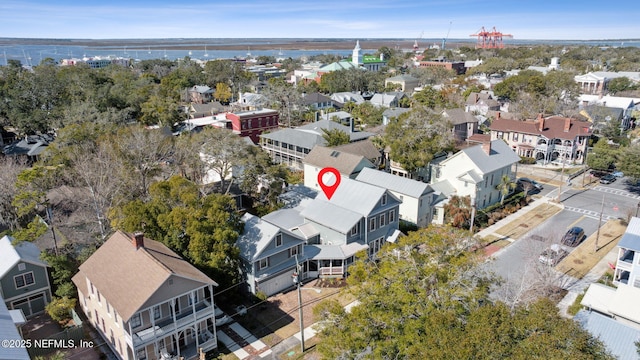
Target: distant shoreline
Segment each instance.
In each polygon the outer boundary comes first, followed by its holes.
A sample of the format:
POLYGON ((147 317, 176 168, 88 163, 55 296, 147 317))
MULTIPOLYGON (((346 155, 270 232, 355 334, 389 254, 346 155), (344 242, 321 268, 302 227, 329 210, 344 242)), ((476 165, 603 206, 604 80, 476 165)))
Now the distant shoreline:
MULTIPOLYGON (((378 49, 384 46, 391 48, 406 49, 412 48, 415 40, 411 39, 316 39, 278 38, 267 39, 257 38, 218 39, 206 38, 174 39, 45 39, 23 38, 0 38, 0 46, 27 45, 84 46, 89 48, 112 47, 125 47, 130 50, 145 50, 149 47, 170 50, 181 50, 185 49, 196 50, 213 50, 267 50, 279 49, 286 50, 342 50, 353 49, 357 40, 362 48, 371 49, 378 49)), ((516 40, 505 41, 506 46, 520 46, 525 44, 556 45, 562 45, 567 43, 591 45, 598 44, 632 43, 640 42, 640 39, 586 40, 516 40)), ((448 47, 457 48, 463 46, 475 47, 475 38, 467 39, 449 39, 447 43, 448 47)), ((419 47, 423 48, 433 44, 440 45, 442 39, 425 39, 418 40, 419 47)))

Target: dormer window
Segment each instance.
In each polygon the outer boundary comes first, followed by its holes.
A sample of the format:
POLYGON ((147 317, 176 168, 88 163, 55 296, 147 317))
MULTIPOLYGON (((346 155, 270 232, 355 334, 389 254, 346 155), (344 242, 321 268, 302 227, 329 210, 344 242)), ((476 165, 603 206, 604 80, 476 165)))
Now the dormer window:
POLYGON ((281 235, 280 233, 276 235, 275 242, 276 247, 278 247, 282 245, 283 244, 282 237, 282 233, 281 235))

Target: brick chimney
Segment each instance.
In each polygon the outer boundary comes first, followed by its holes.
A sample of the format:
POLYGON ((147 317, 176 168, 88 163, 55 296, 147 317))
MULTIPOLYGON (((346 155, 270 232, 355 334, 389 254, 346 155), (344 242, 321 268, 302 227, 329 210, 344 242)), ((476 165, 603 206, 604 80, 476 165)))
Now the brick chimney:
POLYGON ((537 120, 539 124, 539 128, 538 126, 539 131, 543 131, 544 130, 545 120, 542 114, 540 114, 542 113, 538 114, 537 120))
POLYGON ((500 119, 501 117, 501 112, 499 111, 498 110, 496 119, 500 119))
POLYGON ((144 233, 140 232, 137 232, 133 235, 132 242, 136 249, 138 249, 142 247, 144 247, 144 233))
POLYGON ((481 144, 482 148, 485 153, 490 156, 491 154, 491 141, 484 143, 481 144))
POLYGON ((569 132, 571 125, 571 119, 569 118, 565 118, 564 127, 564 132, 569 132))

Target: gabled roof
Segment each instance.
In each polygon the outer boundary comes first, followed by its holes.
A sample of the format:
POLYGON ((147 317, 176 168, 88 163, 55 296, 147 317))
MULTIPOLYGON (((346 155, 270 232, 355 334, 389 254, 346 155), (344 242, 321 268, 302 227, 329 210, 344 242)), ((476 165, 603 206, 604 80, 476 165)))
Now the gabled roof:
POLYGON ((18 141, 11 144, 7 145, 3 148, 3 153, 8 156, 26 155, 31 156, 35 156, 41 154, 54 139, 52 135, 46 134, 41 135, 31 135, 18 141))
POLYGON ((397 82, 418 82, 418 79, 410 75, 402 74, 403 75, 399 75, 392 77, 388 78, 384 81, 397 82))
POLYGON ((376 167, 368 160, 360 155, 356 155, 331 148, 320 146, 315 146, 303 160, 304 163, 322 168, 329 167, 335 168, 342 174, 349 176, 355 173, 364 166, 365 167, 376 167))
POLYGON ((309 220, 335 230, 343 234, 345 234, 353 228, 363 216, 363 215, 330 202, 316 198, 305 209, 301 211, 300 215, 309 220))
POLYGON ((543 130, 539 130, 540 124, 540 119, 523 121, 500 118, 494 119, 490 126, 491 131, 514 132, 528 134, 543 136, 549 139, 554 139, 573 140, 578 136, 591 136, 591 123, 585 121, 570 119, 570 126, 567 132, 563 131, 567 118, 556 116, 552 116, 544 119, 543 130))
POLYGON ((181 286, 170 287, 166 285, 168 280, 192 282, 198 286, 218 284, 160 242, 144 238, 144 246, 136 249, 131 240, 132 236, 121 231, 117 231, 92 255, 80 266, 79 271, 73 278, 73 282, 80 287, 84 287, 88 278, 100 292, 121 316, 124 321, 128 321, 161 287, 168 299, 183 294, 186 290, 181 286))
POLYGON ((636 217, 632 217, 623 235, 618 244, 618 248, 619 247, 635 251, 640 253, 640 218, 636 217))
MULTIPOLYGON (((442 165, 463 154, 467 156, 474 164, 481 174, 485 174, 507 166, 509 166, 519 161, 520 157, 513 151, 509 147, 503 140, 495 140, 491 142, 491 150, 490 155, 483 149, 483 145, 477 145, 464 149, 457 153, 452 157, 445 160, 441 163, 442 165)), ((469 173, 470 169, 461 169, 472 179, 479 174, 476 173, 473 174, 469 173)))
POLYGON ((388 118, 397 117, 402 114, 408 112, 412 110, 411 108, 387 108, 389 109, 385 109, 382 115, 388 118))
POLYGON ((423 182, 394 175, 382 171, 366 168, 360 172, 356 178, 356 180, 390 190, 391 191, 406 195, 414 198, 418 198, 433 191, 429 185, 423 182))
POLYGON ((387 106, 391 106, 391 102, 398 101, 404 97, 406 97, 406 94, 399 92, 392 92, 388 93, 378 93, 374 94, 372 98, 368 101, 375 105, 387 106))
MULTIPOLYGON (((368 216, 377 204, 379 203, 382 195, 388 191, 380 187, 364 183, 343 177, 340 184, 329 201, 323 192, 318 194, 314 201, 326 201, 364 216, 368 216)), ((389 194, 388 202, 395 198, 393 195, 389 194)))
POLYGON ((13 238, 5 235, 0 240, 0 279, 17 264, 20 262, 28 263, 45 267, 48 266, 46 262, 40 260, 40 254, 41 252, 37 246, 33 243, 26 241, 21 242, 15 246, 11 243, 15 240, 13 238))
POLYGON ((359 104, 363 103, 365 101, 364 97, 360 94, 355 93, 351 92, 339 92, 331 95, 331 99, 338 102, 345 103, 350 101, 359 104))
POLYGON ((334 150, 342 151, 348 153, 362 156, 371 161, 378 158, 382 156, 379 150, 373 143, 370 139, 354 142, 333 147, 334 150))
POLYGON ((615 108, 619 108, 626 109, 633 108, 635 104, 640 102, 640 98, 620 97, 608 95, 603 96, 586 94, 579 95, 578 101, 582 103, 586 102, 589 104, 595 104, 615 108))
POLYGON ((280 230, 278 227, 258 217, 248 213, 245 213, 241 219, 245 223, 243 232, 237 240, 236 243, 240 250, 240 255, 244 258, 250 261, 256 261, 275 236, 280 230))
POLYGON ((303 104, 308 105, 319 103, 325 103, 330 102, 333 100, 332 99, 322 94, 316 92, 309 94, 305 95, 302 99, 303 104))
POLYGON ((215 91, 213 89, 208 86, 204 85, 194 85, 190 90, 190 91, 195 92, 202 94, 211 94, 215 91))
POLYGON ((457 125, 467 123, 477 123, 478 119, 470 113, 463 110, 464 109, 456 108, 454 109, 448 109, 443 111, 443 115, 453 124, 451 125, 457 125))

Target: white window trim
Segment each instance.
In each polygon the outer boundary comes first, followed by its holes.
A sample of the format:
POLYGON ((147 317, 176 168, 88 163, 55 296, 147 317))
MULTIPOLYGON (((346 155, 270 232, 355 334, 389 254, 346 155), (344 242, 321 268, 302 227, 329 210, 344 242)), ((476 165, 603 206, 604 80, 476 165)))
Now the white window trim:
POLYGON ((140 314, 138 313, 133 315, 130 321, 132 329, 138 328, 138 327, 142 326, 142 318, 140 314), (138 319, 138 324, 136 325, 134 325, 134 319, 138 319))
POLYGON ((278 247, 282 246, 283 244, 282 234, 280 233, 278 233, 275 237, 275 246, 278 247))
POLYGON ((389 213, 389 223, 391 223, 395 222, 395 210, 390 210, 389 213))
POLYGON ((35 284, 35 278, 32 271, 14 276, 14 285, 16 289, 19 289, 27 287, 31 285, 35 284), (28 284, 27 285, 26 276, 26 275, 31 274, 31 276, 32 282, 28 284), (22 278, 23 284, 25 285, 19 286, 18 287, 17 281, 18 278, 22 278))
POLYGON ((266 259, 260 259, 258 262, 258 269, 261 270, 266 268, 270 265, 269 264, 268 258, 264 258, 266 259), (265 263, 264 267, 263 264, 263 260, 265 263))
POLYGON ((24 263, 19 263, 18 266, 18 271, 24 271, 26 268, 26 264, 24 263))

